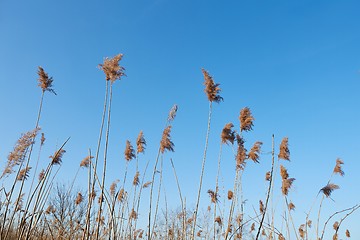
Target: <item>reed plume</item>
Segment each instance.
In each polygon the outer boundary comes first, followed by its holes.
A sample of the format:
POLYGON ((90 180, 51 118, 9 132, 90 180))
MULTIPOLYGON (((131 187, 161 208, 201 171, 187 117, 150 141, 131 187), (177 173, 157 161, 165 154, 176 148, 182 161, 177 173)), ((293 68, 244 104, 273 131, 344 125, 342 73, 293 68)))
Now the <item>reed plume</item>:
POLYGON ((18 175, 17 177, 17 181, 21 181, 26 180, 29 176, 29 174, 31 167, 27 166, 29 167, 25 167, 25 168, 20 170, 18 175))
POLYGON ((170 122, 174 120, 176 116, 178 108, 179 107, 175 104, 174 104, 169 113, 168 118, 168 122, 170 122))
POLYGON ((80 163, 80 167, 84 167, 85 168, 89 167, 91 160, 92 159, 95 157, 88 155, 90 156, 86 156, 80 163))
POLYGON ((253 121, 255 120, 251 113, 250 109, 247 106, 240 111, 239 121, 240 119, 240 130, 243 131, 251 131, 253 126, 253 121))
POLYGON ((248 155, 248 158, 255 162, 255 163, 259 163, 259 155, 261 150, 262 142, 258 142, 260 141, 256 142, 255 143, 251 149, 248 155))
POLYGON ((60 149, 56 151, 53 156, 50 156, 48 157, 52 159, 51 164, 54 165, 60 165, 62 163, 62 159, 63 155, 66 151, 64 149, 60 149))
POLYGON ((160 149, 161 153, 164 153, 165 150, 172 151, 173 153, 174 149, 174 144, 170 139, 171 126, 169 126, 165 128, 163 132, 162 137, 160 144, 160 149))
POLYGON ((221 84, 215 84, 212 78, 209 74, 205 69, 202 69, 202 72, 204 76, 204 80, 205 90, 204 90, 210 102, 216 102, 218 103, 224 99, 219 95, 219 93, 221 90, 219 86, 221 84))
POLYGON ((336 164, 333 171, 334 174, 338 174, 342 176, 346 175, 345 174, 343 170, 342 171, 342 166, 344 163, 339 157, 336 161, 336 164))
POLYGON ((132 145, 131 144, 129 140, 127 140, 126 142, 125 153, 124 151, 126 161, 130 161, 134 158, 136 157, 135 152, 132 145))
POLYGON ((133 184, 134 186, 138 186, 140 183, 140 179, 139 178, 140 174, 138 170, 135 175, 133 180, 133 184))
POLYGON ((222 143, 224 143, 228 144, 229 141, 232 145, 234 143, 235 139, 235 132, 231 129, 235 126, 231 123, 227 123, 224 127, 221 134, 221 139, 222 143))
POLYGON ((294 203, 290 202, 288 205, 288 209, 291 210, 295 210, 296 205, 295 207, 294 203))
POLYGON ((219 201, 218 198, 219 197, 218 193, 212 190, 208 190, 207 192, 209 195, 212 203, 217 203, 219 201))
POLYGON ((345 234, 347 238, 350 238, 351 237, 350 232, 347 228, 345 234))
POLYGON ((288 147, 288 138, 286 137, 284 138, 283 138, 281 143, 280 146, 280 151, 277 158, 286 160, 290 161, 290 151, 288 147))
POLYGON ((291 188, 292 184, 295 179, 296 178, 289 178, 288 179, 289 175, 286 168, 282 165, 280 167, 280 174, 282 178, 282 191, 283 195, 287 196, 288 194, 289 189, 291 188))
POLYGON ((41 128, 35 128, 34 130, 27 132, 26 133, 21 135, 21 136, 16 143, 14 147, 13 151, 10 152, 7 158, 7 163, 4 171, 1 177, 2 177, 7 174, 13 173, 13 169, 16 165, 20 165, 24 160, 26 155, 27 149, 36 141, 34 141, 37 134, 40 129, 41 128))
POLYGON ((44 70, 43 68, 39 66, 38 69, 38 77, 39 75, 38 81, 38 85, 42 90, 43 92, 47 91, 52 93, 56 95, 57 95, 55 91, 52 88, 53 78, 48 76, 48 75, 44 70))
POLYGON ((99 68, 104 72, 106 76, 106 80, 109 81, 110 79, 111 83, 112 83, 119 79, 120 80, 122 76, 125 76, 125 68, 119 65, 120 60, 122 60, 123 54, 119 54, 111 58, 106 57, 103 64, 99 64, 99 68))
POLYGON ((228 196, 228 200, 232 200, 234 196, 234 195, 233 191, 229 190, 228 193, 227 198, 228 196))
POLYGON ((78 205, 82 202, 83 202, 83 195, 79 192, 77 195, 76 199, 75 200, 75 204, 78 205))
POLYGON ((137 153, 144 153, 146 144, 146 141, 143 134, 143 130, 142 132, 141 130, 138 136, 136 141, 137 149, 137 153))
POLYGON ((237 133, 236 137, 238 145, 236 157, 236 169, 241 170, 243 170, 245 167, 246 163, 245 161, 247 157, 247 155, 246 151, 247 151, 244 146, 244 142, 243 138, 239 135, 237 133))
POLYGON ((116 192, 117 185, 119 181, 118 179, 114 181, 113 181, 111 185, 110 186, 110 192, 111 196, 114 196, 116 192))
POLYGON ((330 197, 332 192, 337 189, 339 189, 339 186, 335 184, 330 183, 328 184, 324 187, 320 189, 321 193, 322 191, 323 193, 326 197, 330 197))

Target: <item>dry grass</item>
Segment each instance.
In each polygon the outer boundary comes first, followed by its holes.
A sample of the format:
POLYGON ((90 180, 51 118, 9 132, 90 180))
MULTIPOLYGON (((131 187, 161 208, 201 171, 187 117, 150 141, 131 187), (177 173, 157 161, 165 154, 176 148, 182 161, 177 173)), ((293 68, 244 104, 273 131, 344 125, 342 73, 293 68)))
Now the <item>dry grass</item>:
POLYGON ((45 143, 44 133, 39 137, 41 112, 45 92, 55 93, 53 86, 53 79, 39 66, 38 71, 38 85, 41 90, 40 108, 35 128, 21 136, 8 156, 0 179, 4 182, 0 191, 0 239, 164 239, 315 239, 324 239, 325 231, 335 239, 350 238, 350 230, 343 227, 345 219, 360 208, 359 204, 334 213, 324 220, 321 214, 322 205, 339 186, 332 181, 336 175, 344 176, 343 160, 338 158, 329 180, 319 191, 322 200, 317 204, 318 195, 305 218, 295 221, 292 216, 302 203, 295 201, 296 207, 291 198, 291 193, 295 180, 289 174, 287 165, 290 160, 289 139, 284 137, 276 150, 273 135, 271 155, 272 161, 265 174, 259 172, 259 178, 263 179, 267 187, 251 186, 264 192, 262 200, 246 198, 243 194, 242 178, 248 162, 250 167, 256 165, 250 163, 268 164, 260 160, 264 154, 262 150, 263 142, 257 140, 252 146, 247 145, 243 133, 253 131, 255 119, 248 107, 241 108, 238 123, 227 122, 220 133, 220 147, 215 187, 206 192, 202 190, 209 141, 213 102, 220 103, 223 99, 219 94, 221 89, 206 70, 202 69, 206 96, 209 103, 209 112, 204 152, 195 202, 188 203, 180 188, 182 183, 178 178, 174 162, 170 159, 176 186, 165 186, 177 188, 181 207, 175 210, 167 208, 167 197, 163 184, 163 172, 169 170, 163 167, 163 160, 168 152, 174 152, 174 143, 171 139, 171 132, 178 108, 175 104, 168 114, 158 147, 158 155, 151 157, 145 168, 140 168, 138 162, 145 152, 147 142, 141 130, 138 135, 134 146, 127 139, 123 157, 127 165, 123 172, 124 179, 115 179, 110 185, 106 185, 106 168, 109 139, 112 97, 112 85, 125 75, 125 68, 119 64, 124 55, 119 54, 112 58, 105 58, 99 68, 104 72, 106 81, 104 106, 97 148, 93 157, 90 151, 77 167, 87 173, 87 182, 81 184, 82 189, 73 192, 73 187, 77 180, 77 172, 70 187, 54 186, 63 161, 66 161, 65 149, 68 139, 54 152, 44 169, 37 170, 40 154, 45 143), (233 171, 225 174, 233 174, 235 183, 231 186, 221 185, 222 152, 231 147, 233 153, 233 171), (40 137, 38 157, 33 156, 33 147, 36 143, 35 139, 40 137), (284 208, 275 210, 274 199, 283 199, 284 208), (207 196, 208 205, 201 206, 200 197, 207 196), (104 155, 102 169, 98 163, 101 151, 104 155), (244 206, 247 201, 254 203, 251 211, 244 206), (146 175, 149 162, 153 165, 153 171, 146 175), (318 216, 312 214, 312 209, 318 207, 318 216), (126 181, 127 174, 133 177, 128 184, 126 181), (31 188, 23 187, 31 179, 31 188), (136 168, 128 168, 129 164, 134 164, 136 159, 136 168), (139 207, 145 204, 150 207, 144 210, 139 207), (164 205, 160 200, 162 196, 166 200, 164 205), (332 223, 333 229, 325 228, 332 223), (276 183, 281 189, 273 188, 276 183), (101 138, 105 130, 105 139, 101 138), (275 220, 281 218, 281 223, 275 220))

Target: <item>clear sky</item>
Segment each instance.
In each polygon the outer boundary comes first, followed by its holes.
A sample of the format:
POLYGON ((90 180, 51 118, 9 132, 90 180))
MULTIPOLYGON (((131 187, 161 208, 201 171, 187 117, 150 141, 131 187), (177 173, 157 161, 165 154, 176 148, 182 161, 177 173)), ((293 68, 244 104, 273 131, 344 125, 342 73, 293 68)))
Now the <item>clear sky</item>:
MULTIPOLYGON (((344 160, 345 178, 337 176, 332 180, 342 188, 331 195, 335 201, 326 201, 323 215, 328 216, 334 211, 353 206, 360 201, 358 187, 360 166, 359 159, 360 47, 360 3, 354 0, 252 1, 151 0, 145 1, 38 1, 17 1, 1 0, 0 5, 0 164, 4 166, 7 156, 20 134, 34 128, 41 91, 37 86, 37 67, 42 66, 54 79, 54 88, 58 95, 46 94, 40 125, 48 140, 42 162, 50 161, 46 158, 70 136, 59 180, 71 181, 82 158, 86 156, 89 148, 95 149, 100 125, 105 86, 104 74, 96 67, 105 57, 123 53, 124 57, 121 63, 126 69, 127 76, 115 83, 109 151, 109 182, 122 177, 125 161, 123 155, 126 138, 134 143, 140 130, 144 131, 148 145, 146 154, 140 158, 143 165, 148 160, 153 164, 167 115, 173 104, 178 104, 179 110, 173 125, 172 137, 176 152, 164 155, 165 188, 173 209, 180 205, 178 199, 169 158, 173 158, 187 203, 191 206, 195 201, 205 139, 208 109, 208 102, 203 90, 203 79, 201 68, 207 69, 222 89, 223 103, 214 104, 203 198, 203 208, 208 204, 207 189, 214 188, 221 130, 226 123, 231 122, 239 129, 239 110, 246 106, 250 107, 255 118, 254 131, 245 134, 248 150, 257 139, 263 142, 263 153, 259 166, 249 162, 244 174, 244 194, 257 209, 258 198, 263 198, 266 190, 264 175, 270 167, 271 134, 275 134, 276 147, 284 136, 290 137, 291 164, 286 163, 291 177, 297 178, 290 195, 298 209, 296 213, 299 219, 304 217, 320 188, 326 185, 338 157, 344 160)), ((224 146, 222 173, 225 188, 230 187, 234 172, 234 164, 231 147, 224 146)), ((356 226, 360 213, 355 213, 344 223, 355 237, 360 238, 360 231, 356 226)), ((82 172, 78 182, 79 188, 86 174, 82 172)))

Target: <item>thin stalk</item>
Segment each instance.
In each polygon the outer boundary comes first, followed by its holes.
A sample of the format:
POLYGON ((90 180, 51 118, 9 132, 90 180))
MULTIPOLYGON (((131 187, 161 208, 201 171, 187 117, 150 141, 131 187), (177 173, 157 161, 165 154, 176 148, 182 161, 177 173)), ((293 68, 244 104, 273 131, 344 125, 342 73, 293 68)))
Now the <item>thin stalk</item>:
POLYGON ((212 108, 212 103, 210 100, 209 105, 209 111, 207 129, 205 143, 204 152, 203 156, 201 172, 200 176, 200 180, 197 198, 196 207, 194 213, 193 221, 194 221, 192 228, 192 230, 191 239, 195 239, 196 224, 198 211, 199 207, 202 184, 205 166, 207 150, 208 146, 209 135, 210 131, 211 120, 212 108))
MULTIPOLYGON (((109 104, 107 120, 107 125, 106 136, 104 154, 104 163, 103 168, 102 183, 100 187, 101 189, 101 194, 100 196, 103 200, 104 196, 104 190, 106 173, 107 155, 109 141, 110 123, 111 110, 112 96, 112 83, 110 86, 109 100, 109 104)), ((99 238, 100 224, 101 220, 100 222, 102 211, 102 202, 104 201, 100 201, 99 211, 98 214, 98 218, 99 220, 97 225, 96 238, 98 240, 99 238)))
POLYGON ((274 164, 275 160, 274 139, 274 135, 272 135, 272 164, 270 176, 269 185, 267 193, 266 202, 265 201, 264 211, 262 215, 262 216, 257 233, 255 239, 257 240, 259 239, 261 230, 265 217, 268 204, 271 193, 273 177, 274 164))

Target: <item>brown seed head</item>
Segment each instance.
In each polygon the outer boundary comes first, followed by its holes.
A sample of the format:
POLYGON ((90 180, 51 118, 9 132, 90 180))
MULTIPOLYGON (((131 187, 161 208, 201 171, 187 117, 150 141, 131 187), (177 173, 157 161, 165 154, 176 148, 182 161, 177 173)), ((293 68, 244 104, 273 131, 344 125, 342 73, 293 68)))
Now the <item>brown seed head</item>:
POLYGON ((305 237, 305 225, 303 224, 301 224, 298 230, 299 232, 300 237, 303 238, 305 237))
POLYGON ((7 163, 5 167, 5 169, 2 175, 3 176, 7 174, 13 173, 13 169, 16 165, 20 165, 24 160, 26 155, 27 149, 36 141, 34 141, 37 134, 40 129, 41 128, 37 128, 33 130, 21 135, 21 136, 16 143, 12 152, 9 153, 7 163))
POLYGON ((313 221, 309 220, 307 222, 308 227, 311 228, 312 224, 312 222, 313 221))
POLYGON ((88 155, 90 156, 85 157, 80 163, 80 167, 84 167, 85 168, 89 167, 91 160, 92 159, 95 157, 88 155))
POLYGON ((77 195, 76 199, 75 200, 75 204, 78 205, 82 202, 83 202, 83 195, 79 192, 77 195))
POLYGON ((333 228, 336 232, 338 230, 339 226, 339 222, 337 221, 335 221, 333 225, 333 228))
POLYGON ((280 233, 278 236, 278 240, 285 240, 284 236, 280 233))
POLYGON ((342 176, 346 175, 345 174, 343 170, 342 171, 342 166, 344 163, 339 157, 336 161, 336 164, 333 171, 335 173, 333 174, 338 174, 342 176))
POLYGON ((209 195, 211 199, 212 204, 213 203, 217 203, 219 201, 218 198, 219 197, 218 193, 213 191, 214 190, 208 190, 207 192, 209 195))
POLYGON ((140 131, 139 135, 138 136, 136 141, 137 149, 137 153, 143 153, 145 149, 146 143, 143 133, 143 131, 140 131))
POLYGON ((133 207, 129 216, 130 219, 137 219, 138 218, 138 214, 137 213, 134 209, 133 207))
POLYGON ((261 214, 265 214, 264 213, 265 208, 264 210, 264 205, 262 201, 263 200, 259 200, 259 210, 261 214))
POLYGON ((233 191, 229 190, 228 193, 228 200, 232 200, 233 198, 233 194, 234 196, 233 191))
POLYGON ((235 126, 231 123, 227 123, 223 129, 221 135, 221 139, 222 143, 224 143, 228 144, 229 141, 232 145, 234 143, 235 137, 235 132, 231 129, 235 126))
POLYGON ((151 181, 147 181, 149 182, 144 183, 143 188, 145 188, 149 187, 152 182, 151 181))
POLYGON ((217 223, 218 223, 219 226, 222 226, 222 220, 220 216, 217 216, 214 221, 217 223))
POLYGON ((250 109, 247 106, 240 111, 239 121, 240 119, 240 130, 243 131, 248 131, 252 130, 253 125, 253 121, 255 120, 251 113, 250 109))
POLYGON ((244 146, 244 142, 240 136, 238 135, 237 134, 237 139, 238 145, 236 157, 236 169, 239 170, 243 170, 245 167, 246 163, 245 161, 247 157, 246 151, 247 151, 244 146))
POLYGON ((296 179, 294 178, 289 178, 287 179, 283 179, 282 182, 282 191, 283 195, 288 195, 288 192, 291 187, 293 182, 296 179))
POLYGON ((120 190, 118 194, 117 198, 119 202, 123 202, 125 200, 126 194, 127 194, 123 188, 121 189, 120 190))
POLYGON ((162 154, 166 150, 174 152, 174 145, 172 141, 170 139, 171 126, 169 126, 164 129, 162 137, 160 144, 160 150, 162 154))
POLYGON ((295 206, 291 201, 288 205, 288 208, 291 212, 291 210, 295 210, 295 206))
POLYGON ((29 166, 25 168, 20 170, 19 173, 17 177, 17 181, 21 181, 26 180, 29 176, 29 172, 31 168, 31 166, 30 168, 29 166))
POLYGON ((210 102, 216 102, 218 103, 224 99, 219 95, 219 93, 221 90, 219 86, 221 84, 215 84, 212 78, 206 70, 202 69, 202 72, 204 76, 204 80, 205 90, 204 90, 210 102))
POLYGON ((339 189, 339 186, 335 184, 330 183, 328 184, 324 187, 321 189, 320 190, 326 197, 330 197, 331 194, 334 190, 339 189))
POLYGON ((290 161, 290 151, 288 147, 288 138, 286 137, 284 138, 283 138, 281 143, 280 146, 280 151, 277 158, 286 160, 290 161))
POLYGON ((51 164, 54 165, 60 165, 62 163, 62 159, 63 155, 66 151, 64 149, 60 149, 56 151, 53 156, 48 157, 52 159, 52 160, 51 164))
POLYGON ((119 65, 119 63, 123 56, 123 54, 119 54, 112 58, 108 58, 108 57, 104 59, 104 63, 103 64, 99 64, 99 68, 104 71, 104 72, 106 76, 106 80, 109 81, 110 79, 111 83, 115 82, 118 78, 120 80, 122 76, 125 76, 125 68, 119 65))
POLYGON ((250 231, 251 232, 255 230, 255 223, 252 223, 250 231))
POLYGON ((43 169, 42 168, 41 173, 40 171, 38 178, 40 182, 44 177, 45 175, 45 170, 43 169))
POLYGON ((39 66, 38 69, 38 77, 39 75, 38 82, 38 86, 41 87, 41 88, 43 92, 47 91, 51 92, 56 95, 55 91, 50 87, 52 87, 53 79, 53 78, 48 76, 48 75, 44 70, 43 68, 39 66))
POLYGON ((269 170, 267 173, 266 171, 265 179, 266 181, 270 181, 271 179, 271 173, 269 170))
POLYGON ((135 175, 133 180, 133 184, 134 186, 138 186, 140 182, 139 175, 140 177, 140 174, 138 170, 135 175))
POLYGON ((352 237, 350 236, 350 232, 347 228, 345 233, 347 238, 348 238, 352 237))
POLYGON ((55 213, 56 211, 56 210, 53 205, 49 205, 45 211, 45 214, 55 213))
POLYGON ((255 143, 251 149, 248 155, 248 158, 254 161, 255 163, 259 163, 259 155, 261 150, 262 142, 258 142, 260 141, 256 142, 255 143))
POLYGON ((117 184, 119 182, 118 178, 117 180, 113 181, 111 185, 110 186, 110 192, 111 196, 114 196, 116 192, 117 184))
POLYGON ((333 236, 333 240, 338 240, 338 234, 336 232, 333 236))
POLYGON ((135 154, 135 152, 132 145, 131 144, 129 140, 126 141, 125 153, 124 151, 126 161, 130 161, 134 158, 136 157, 135 154))
POLYGON ((43 146, 46 139, 43 132, 42 134, 41 132, 41 146, 43 146))
POLYGON ((280 174, 283 180, 288 178, 289 176, 289 175, 286 168, 282 165, 280 165, 280 174))

